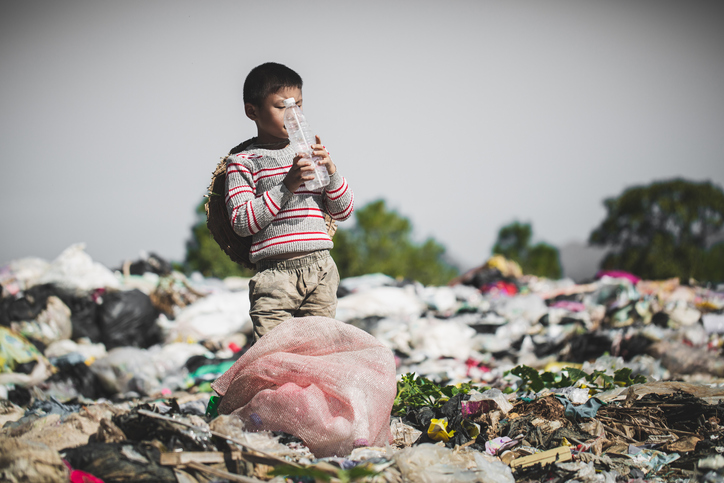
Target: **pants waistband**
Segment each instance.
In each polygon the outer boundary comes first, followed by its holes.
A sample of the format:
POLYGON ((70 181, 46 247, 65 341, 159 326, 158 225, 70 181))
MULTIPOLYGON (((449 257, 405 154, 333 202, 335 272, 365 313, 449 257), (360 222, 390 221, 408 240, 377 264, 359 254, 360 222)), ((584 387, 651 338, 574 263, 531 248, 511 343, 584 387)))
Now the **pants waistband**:
POLYGON ((319 250, 303 257, 294 259, 286 260, 263 259, 256 262, 256 267, 258 271, 261 271, 269 269, 286 270, 293 270, 307 267, 321 260, 329 258, 330 254, 329 250, 319 250))

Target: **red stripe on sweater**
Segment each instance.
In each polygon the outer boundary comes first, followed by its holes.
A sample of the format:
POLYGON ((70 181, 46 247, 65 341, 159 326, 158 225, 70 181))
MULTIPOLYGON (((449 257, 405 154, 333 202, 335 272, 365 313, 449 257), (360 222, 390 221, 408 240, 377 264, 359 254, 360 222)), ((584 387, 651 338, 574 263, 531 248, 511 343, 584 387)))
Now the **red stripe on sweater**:
MULTIPOLYGON (((308 235, 326 235, 326 233, 322 232, 301 232, 297 233, 289 234, 278 235, 274 237, 271 237, 263 241, 267 241, 285 237, 295 236, 308 235)), ((255 246, 260 244, 264 242, 262 241, 261 241, 254 244, 255 246)))
POLYGON ((253 205, 252 206, 250 202, 249 204, 251 208, 251 213, 253 217, 254 224, 256 225, 257 229, 257 231, 261 230, 261 228, 258 222, 256 217, 255 212, 253 205))
POLYGON ((250 170, 244 165, 240 163, 229 163, 227 166, 227 175, 234 172, 244 172, 251 175, 252 174, 250 170))
POLYGON ((287 216, 281 217, 283 216, 277 216, 274 221, 279 221, 291 219, 304 218, 318 218, 322 219, 325 217, 321 215, 312 214, 308 214, 310 215, 297 215, 287 216))
POLYGON ((342 189, 346 184, 346 179, 344 178, 342 178, 343 180, 342 186, 341 184, 340 187, 334 190, 329 190, 328 189, 327 194, 334 193, 342 189))
POLYGON ((336 200, 343 196, 346 193, 348 186, 346 183, 342 186, 345 188, 343 192, 342 190, 342 193, 336 196, 330 196, 330 192, 327 192, 327 197, 331 200, 336 200))
POLYGON ((291 169, 291 163, 290 165, 277 167, 268 168, 264 168, 254 172, 253 171, 253 175, 256 176, 263 172, 267 171, 280 170, 287 170, 291 169))
POLYGON ((242 194, 254 194, 254 192, 250 189, 238 189, 234 190, 230 190, 228 196, 227 194, 226 200, 227 204, 234 198, 242 194))
POLYGON ((263 250, 272 246, 297 242, 310 241, 328 241, 331 239, 327 236, 326 238, 315 238, 295 240, 286 241, 282 241, 266 245, 262 248, 257 250, 250 250, 250 253, 257 253, 263 250))
POLYGON ((274 205, 277 211, 277 212, 281 209, 266 191, 265 194, 273 205, 274 205))
POLYGON ((312 207, 307 207, 309 208, 301 208, 287 209, 280 211, 280 214, 289 213, 287 212, 305 211, 305 212, 309 211, 313 211, 322 212, 322 210, 318 208, 312 207))
POLYGON ((265 175, 257 178, 254 180, 257 182, 263 179, 279 176, 284 176, 287 174, 282 172, 283 173, 265 175))
POLYGON ((251 208, 251 203, 248 202, 246 205, 247 219, 247 224, 249 232, 253 234, 254 232, 251 225, 251 217, 249 212, 250 206, 251 208))
POLYGON ((352 195, 350 202, 347 206, 347 207, 342 210, 338 212, 332 213, 334 212, 330 212, 330 216, 335 219, 341 219, 341 220, 345 219, 350 215, 353 208, 354 200, 354 195, 352 195))

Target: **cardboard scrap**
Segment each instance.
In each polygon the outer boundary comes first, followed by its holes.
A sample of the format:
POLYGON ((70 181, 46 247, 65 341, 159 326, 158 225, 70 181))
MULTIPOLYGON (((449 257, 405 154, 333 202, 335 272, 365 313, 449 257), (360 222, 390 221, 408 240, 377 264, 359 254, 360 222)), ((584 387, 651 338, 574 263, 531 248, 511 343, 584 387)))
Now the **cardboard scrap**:
POLYGON ((560 447, 523 457, 514 459, 510 463, 511 469, 521 468, 531 466, 535 464, 547 464, 555 462, 561 462, 570 461, 572 458, 570 447, 564 446, 560 447))

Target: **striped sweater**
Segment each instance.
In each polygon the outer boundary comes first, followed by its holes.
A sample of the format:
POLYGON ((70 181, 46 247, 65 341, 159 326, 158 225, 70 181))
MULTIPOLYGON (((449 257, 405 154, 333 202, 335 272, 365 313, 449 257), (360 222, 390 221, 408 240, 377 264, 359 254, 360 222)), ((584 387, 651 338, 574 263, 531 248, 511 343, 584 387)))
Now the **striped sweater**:
POLYGON ((333 243, 327 232, 324 216, 325 211, 335 220, 342 221, 350 217, 353 211, 353 193, 346 180, 337 172, 330 176, 330 184, 318 190, 307 190, 303 184, 294 194, 286 188, 283 181, 292 164, 295 153, 290 146, 280 150, 257 149, 253 145, 240 153, 230 155, 227 159, 226 188, 226 204, 230 221, 235 232, 241 236, 253 236, 249 257, 252 263, 268 257, 289 253, 314 251, 333 248, 333 243))

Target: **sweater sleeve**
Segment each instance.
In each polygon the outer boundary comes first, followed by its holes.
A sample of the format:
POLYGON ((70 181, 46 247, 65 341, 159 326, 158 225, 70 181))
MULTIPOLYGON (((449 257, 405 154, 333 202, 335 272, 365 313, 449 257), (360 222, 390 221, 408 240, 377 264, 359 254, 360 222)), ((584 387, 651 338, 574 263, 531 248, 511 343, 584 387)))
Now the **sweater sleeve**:
POLYGON ((324 203, 328 213, 334 220, 343 221, 350 217, 354 208, 354 198, 352 189, 349 186, 345 178, 340 175, 337 170, 330 178, 330 183, 324 188, 324 203))
POLYGON ((290 200, 293 195, 286 187, 282 181, 269 190, 257 195, 256 190, 256 184, 252 171, 253 164, 241 154, 234 156, 230 156, 227 161, 226 184, 226 205, 229 219, 234 231, 241 236, 251 236, 263 229, 271 223, 284 205, 290 200))

